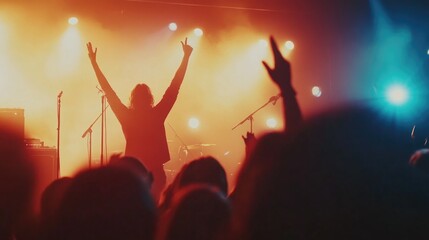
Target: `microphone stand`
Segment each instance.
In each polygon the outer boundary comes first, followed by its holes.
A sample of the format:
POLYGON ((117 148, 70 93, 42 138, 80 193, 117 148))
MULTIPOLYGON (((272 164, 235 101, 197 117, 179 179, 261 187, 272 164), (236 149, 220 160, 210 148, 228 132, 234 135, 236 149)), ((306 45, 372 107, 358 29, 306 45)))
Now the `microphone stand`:
POLYGON ((273 96, 263 105, 250 114, 244 119, 231 129, 233 130, 237 128, 237 127, 241 125, 248 120, 250 121, 250 133, 253 133, 253 119, 254 121, 253 115, 263 108, 267 106, 269 103, 273 102, 273 106, 281 96, 281 94, 280 94, 273 96))
MULTIPOLYGON (((103 104, 103 108, 102 111, 97 117, 90 125, 85 131, 82 136, 82 138, 85 138, 89 133, 89 155, 88 162, 89 168, 91 168, 92 160, 92 129, 93 125, 97 122, 100 117, 103 117, 104 119, 106 109, 110 106, 108 105, 104 106, 103 104)), ((103 156, 103 145, 102 148, 101 156, 103 156)), ((104 128, 104 124, 102 124, 102 131, 104 128)), ((103 137, 104 137, 102 133, 102 145, 103 143, 103 137)), ((103 102, 105 101, 103 97, 103 102)), ((104 98, 104 95, 103 96, 104 98)))
POLYGON ((105 129, 106 113, 104 110, 106 103, 106 98, 103 91, 103 93, 101 98, 102 104, 102 110, 101 115, 102 113, 101 126, 101 144, 100 159, 100 163, 102 167, 104 164, 104 147, 105 129))
POLYGON ((179 159, 180 157, 180 152, 182 149, 186 151, 186 156, 188 155, 188 151, 189 151, 186 144, 184 142, 179 136, 175 130, 170 124, 170 123, 167 122, 169 126, 172 130, 174 133, 176 138, 180 141, 182 145, 179 148, 178 155, 179 153, 179 159))
POLYGON ((57 153, 56 159, 57 157, 57 167, 56 174, 57 180, 60 176, 60 123, 61 105, 61 99, 63 92, 62 90, 57 96, 57 153))

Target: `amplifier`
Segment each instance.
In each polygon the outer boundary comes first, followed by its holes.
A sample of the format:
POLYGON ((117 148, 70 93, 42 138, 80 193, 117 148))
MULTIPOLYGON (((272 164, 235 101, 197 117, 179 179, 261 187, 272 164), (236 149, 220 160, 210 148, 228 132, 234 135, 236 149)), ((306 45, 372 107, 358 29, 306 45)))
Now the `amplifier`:
POLYGON ((44 147, 26 147, 27 151, 32 161, 34 166, 36 179, 34 196, 35 198, 34 204, 35 203, 34 210, 39 211, 40 209, 40 201, 42 194, 46 187, 54 181, 57 177, 57 162, 56 155, 57 157, 56 148, 44 147))

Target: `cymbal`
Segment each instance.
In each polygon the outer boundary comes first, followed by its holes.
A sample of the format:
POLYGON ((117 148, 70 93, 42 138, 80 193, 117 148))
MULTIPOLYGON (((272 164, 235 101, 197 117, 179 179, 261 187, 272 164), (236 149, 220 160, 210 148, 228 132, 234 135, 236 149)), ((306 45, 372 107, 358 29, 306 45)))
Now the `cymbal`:
POLYGON ((188 145, 186 146, 188 150, 189 149, 199 149, 203 147, 215 146, 217 144, 211 144, 207 143, 205 144, 201 143, 203 144, 198 144, 188 145))

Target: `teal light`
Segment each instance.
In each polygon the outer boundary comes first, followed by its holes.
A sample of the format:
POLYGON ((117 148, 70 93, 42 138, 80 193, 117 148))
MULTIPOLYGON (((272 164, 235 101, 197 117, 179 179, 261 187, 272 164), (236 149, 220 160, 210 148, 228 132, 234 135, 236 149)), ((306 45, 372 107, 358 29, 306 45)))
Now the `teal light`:
POLYGON ((389 103, 396 106, 401 106, 406 104, 409 98, 409 94, 407 88, 406 89, 403 85, 397 84, 393 85, 391 85, 386 91, 386 96, 389 103))

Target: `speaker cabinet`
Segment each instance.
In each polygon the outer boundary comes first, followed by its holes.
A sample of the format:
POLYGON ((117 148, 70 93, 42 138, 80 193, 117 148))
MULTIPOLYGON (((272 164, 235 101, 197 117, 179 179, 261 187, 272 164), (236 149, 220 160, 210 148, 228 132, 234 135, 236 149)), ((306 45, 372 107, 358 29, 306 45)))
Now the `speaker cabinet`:
POLYGON ((12 108, 0 108, 0 124, 6 125, 9 129, 11 129, 17 133, 23 140, 24 138, 24 109, 12 108))
POLYGON ((40 200, 43 192, 47 186, 57 179, 57 167, 56 152, 56 148, 41 147, 43 148, 27 148, 28 153, 31 158, 32 159, 36 175, 35 191, 34 194, 35 199, 34 204, 35 202, 35 209, 37 213, 40 209, 40 200))

